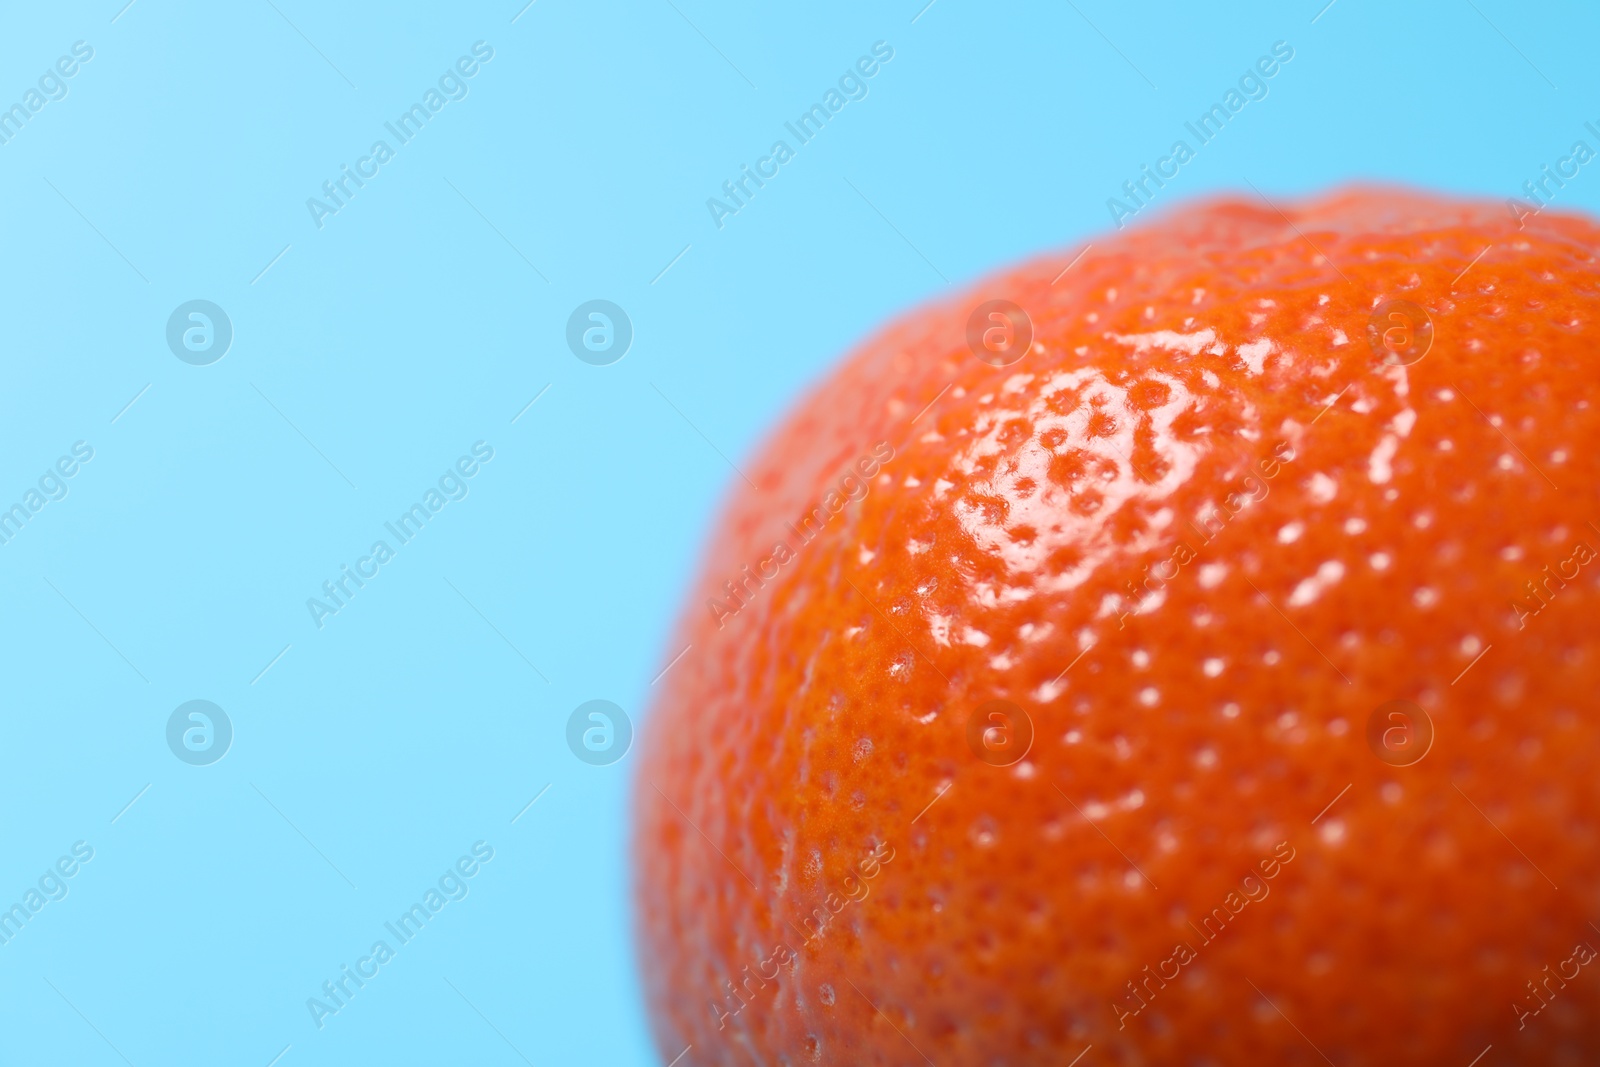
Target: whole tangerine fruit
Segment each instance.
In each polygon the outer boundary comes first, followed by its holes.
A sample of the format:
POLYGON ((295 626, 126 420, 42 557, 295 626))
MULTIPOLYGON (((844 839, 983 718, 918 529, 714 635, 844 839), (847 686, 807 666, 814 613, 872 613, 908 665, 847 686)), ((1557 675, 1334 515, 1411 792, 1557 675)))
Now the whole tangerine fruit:
POLYGON ((865 343, 801 403, 748 468, 754 485, 732 495, 680 627, 690 651, 667 673, 644 729, 634 799, 637 926, 644 980, 658 1051, 687 1064, 1456 1064, 1593 1064, 1600 1055, 1600 789, 1600 627, 1600 226, 1582 217, 1363 186, 1280 207, 1261 198, 1212 200, 983 281, 958 299, 912 312, 865 343))

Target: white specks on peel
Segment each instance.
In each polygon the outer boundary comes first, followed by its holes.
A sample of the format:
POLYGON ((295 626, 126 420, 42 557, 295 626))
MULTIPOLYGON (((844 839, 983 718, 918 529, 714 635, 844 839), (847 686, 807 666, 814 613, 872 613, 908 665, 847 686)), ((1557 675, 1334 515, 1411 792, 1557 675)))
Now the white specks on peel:
POLYGON ((888 670, 889 676, 897 681, 905 681, 911 676, 913 664, 913 656, 909 653, 902 653, 894 657, 889 666, 888 670))
MULTIPOLYGON (((1157 549, 1164 541, 1162 531, 1148 526, 1131 539, 1117 529, 1112 517, 1125 507, 1148 507, 1151 513, 1196 471, 1202 446, 1173 432, 1173 422, 1193 405, 1193 395, 1183 379, 1150 370, 1137 382, 1114 381, 1096 367, 1054 373, 1031 387, 1032 396, 1005 399, 975 419, 970 442, 955 459, 953 468, 972 480, 950 504, 953 515, 978 546, 1041 594, 1074 590, 1112 559, 1157 549), (1073 511, 1074 490, 1051 477, 1058 452, 1042 442, 1055 433, 1075 447, 1097 453, 1104 476, 1092 485, 1098 506, 1091 515, 1073 511), (1164 461, 1158 481, 1147 481, 1126 459, 1152 442, 1164 461), (1129 394, 1137 384, 1159 383, 1167 388, 1166 401, 1158 406, 1136 400, 1129 394), (1062 545, 1071 545, 1078 557, 1070 568, 1055 571, 1050 562, 1062 545), (1034 427, 1034 436, 1019 446, 1009 435, 1018 418, 1034 427), (1003 515, 982 501, 995 496, 1008 502, 1003 515), (1057 408, 1061 392, 1073 396, 1072 410, 1063 413, 1057 408), (1037 535, 1019 541, 1010 532, 1019 527, 1031 527, 1037 535), (1137 410, 1138 418, 1120 416, 1137 410)), ((1118 603, 1110 603, 1103 610, 1116 612, 1118 603)))
POLYGON ((1313 474, 1309 480, 1307 487, 1307 492, 1313 503, 1324 504, 1333 500, 1337 493, 1337 483, 1325 473, 1319 471, 1313 474))
POLYGON ((1169 330, 1162 330, 1136 334, 1107 334, 1108 338, 1120 344, 1131 346, 1137 354, 1144 354, 1154 349, 1195 356, 1217 340, 1215 332, 1210 327, 1202 330, 1187 334, 1169 330))
POLYGON ((1271 339, 1264 338, 1236 346, 1236 351, 1249 369, 1252 376, 1260 376, 1264 371, 1266 357, 1277 351, 1277 347, 1271 339))
MULTIPOLYGON (((1416 411, 1408 407, 1399 412, 1388 422, 1387 431, 1369 458, 1368 471, 1369 479, 1375 484, 1385 484, 1392 479, 1392 461, 1398 450, 1400 441, 1409 435, 1417 417, 1416 411)), ((1409 389, 1405 366, 1386 367, 1384 376, 1393 381, 1395 395, 1402 398, 1408 395, 1409 389)))
POLYGON ((1368 477, 1375 484, 1385 484, 1392 478, 1391 461, 1398 450, 1399 439, 1391 434, 1385 434, 1369 458, 1368 477))
MULTIPOLYGON (((1163 589, 1158 591, 1150 592, 1132 605, 1135 614, 1147 614, 1158 610, 1165 602, 1167 598, 1167 591, 1163 589)), ((1116 594, 1109 594, 1106 599, 1113 602, 1110 610, 1102 611, 1099 616, 1103 618, 1115 615, 1120 616, 1124 610, 1124 600, 1116 594)))
POLYGON ((1297 520, 1286 524, 1278 530, 1277 537, 1278 542, 1282 544, 1290 544, 1298 541, 1305 531, 1305 524, 1297 520))
POLYGON ((1031 694, 1032 699, 1039 703, 1043 704, 1051 702, 1066 691, 1067 687, 1064 681, 1057 679, 1053 679, 1038 686, 1031 694))
POLYGON ((1345 574, 1344 564, 1335 559, 1321 563, 1315 575, 1305 579, 1298 584, 1288 600, 1289 606, 1302 606, 1313 602, 1328 588, 1337 583, 1345 574))

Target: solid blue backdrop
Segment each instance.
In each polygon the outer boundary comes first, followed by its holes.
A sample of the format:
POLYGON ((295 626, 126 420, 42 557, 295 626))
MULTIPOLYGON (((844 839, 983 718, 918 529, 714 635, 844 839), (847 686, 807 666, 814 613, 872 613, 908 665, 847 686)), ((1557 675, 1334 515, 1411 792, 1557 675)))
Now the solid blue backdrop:
MULTIPOLYGON (((1107 205, 1279 41, 1294 55, 1160 193, 1151 211, 1225 188, 1285 199, 1352 178, 1380 178, 1506 199, 1600 125, 1593 7, 1462 0, 1401 6, 1358 0, 1193 4, 897 2, 754 5, 705 0, 365 5, 66 0, 9 9, 0 45, 1 152, 4 234, 0 486, 0 573, 5 771, 0 776, 0 908, 0 1000, 0 1061, 88 1064, 654 1063, 631 944, 626 817, 631 760, 585 762, 568 743, 568 718, 584 701, 609 700, 639 725, 657 677, 678 652, 669 625, 732 471, 803 388, 876 323, 1035 251, 1077 247, 1113 224, 1107 205), (623 359, 582 361, 568 344, 568 317, 587 300, 614 302, 633 328, 623 359), (803 146, 787 129, 878 44, 893 56, 845 86, 850 100, 803 146), (733 215, 707 207, 747 166, 773 172, 733 215)), ((1558 191, 1564 207, 1600 205, 1600 164, 1558 191)), ((600 348, 620 321, 580 320, 600 348)))

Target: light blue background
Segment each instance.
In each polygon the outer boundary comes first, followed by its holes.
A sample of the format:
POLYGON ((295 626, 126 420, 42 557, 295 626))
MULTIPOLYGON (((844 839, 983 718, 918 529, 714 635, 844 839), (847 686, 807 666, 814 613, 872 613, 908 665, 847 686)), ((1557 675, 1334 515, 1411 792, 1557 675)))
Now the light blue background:
MULTIPOLYGON (((0 393, 0 505, 9 505, 80 438, 96 456, 1 552, 0 905, 11 903, 80 838, 96 855, 0 954, 0 1062, 98 1065, 416 1063, 653 1063, 630 943, 624 818, 631 761, 588 767, 563 742, 567 714, 589 698, 614 699, 638 720, 676 645, 668 628, 731 469, 806 385, 875 324, 1026 254, 1077 245, 1109 225, 1105 202, 1280 39, 1296 56, 1161 195, 1161 203, 1252 182, 1275 201, 1355 177, 1385 178, 1505 199, 1600 120, 1599 17, 1575 2, 1530 9, 1500 0, 1401 5, 1341 0, 1267 4, 972 3, 968 0, 757 5, 704 0, 536 1, 443 5, 135 1, 10 5, 0 22, 0 102, 10 103, 79 39, 96 55, 0 152, 4 381, 0 393), (462 901, 451 903, 320 1032, 304 1004, 478 839, 496 849, 462 901), (478 439, 496 451, 469 487, 319 632, 304 604, 478 439), (704 204, 879 39, 896 55, 842 113, 719 232, 704 204), (479 39, 495 59, 322 230, 304 204, 479 39), (220 303, 237 333, 228 356, 208 368, 179 362, 163 342, 168 313, 193 297, 220 303), (233 750, 208 768, 181 764, 164 744, 166 717, 189 699, 215 700, 234 721, 233 750), (626 307, 637 335, 621 363, 590 367, 564 347, 567 314, 593 297, 626 307)), ((1564 206, 1600 206, 1600 163, 1561 192, 1564 206)))

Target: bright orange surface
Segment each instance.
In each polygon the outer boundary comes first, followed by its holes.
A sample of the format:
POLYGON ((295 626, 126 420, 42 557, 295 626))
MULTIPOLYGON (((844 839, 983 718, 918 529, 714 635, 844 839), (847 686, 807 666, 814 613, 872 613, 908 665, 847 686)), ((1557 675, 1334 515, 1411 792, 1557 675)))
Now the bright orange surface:
POLYGON ((738 485, 672 647, 693 646, 667 674, 641 740, 634 804, 638 937, 658 1051, 688 1064, 1039 1064, 1156 1064, 1468 1065, 1568 1064, 1600 1061, 1600 914, 1600 493, 1600 227, 1553 211, 1517 227, 1503 205, 1359 188, 1275 209, 1256 199, 1213 201, 1115 236, 1038 260, 900 320, 862 346, 798 408, 746 470, 760 491, 738 485), (969 311, 992 298, 1011 299, 1032 316, 1036 347, 1008 368, 976 360, 964 341, 969 311), (1412 366, 1385 366, 1366 342, 1369 312, 1391 298, 1425 306, 1434 322, 1432 350, 1412 366), (1381 763, 1365 739, 1370 714, 1397 698, 1425 708, 1437 736, 1413 766, 1381 763), (993 767, 968 747, 968 717, 996 698, 1024 710, 1035 734, 1022 762, 993 767), (871 475, 834 514, 830 494, 859 460, 871 475), (811 541, 788 528, 820 504, 811 541))

